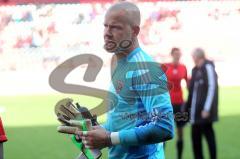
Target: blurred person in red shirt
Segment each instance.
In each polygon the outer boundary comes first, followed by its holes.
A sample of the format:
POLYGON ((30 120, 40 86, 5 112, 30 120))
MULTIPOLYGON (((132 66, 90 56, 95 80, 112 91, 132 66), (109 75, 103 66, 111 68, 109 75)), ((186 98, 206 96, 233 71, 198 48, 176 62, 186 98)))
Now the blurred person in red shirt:
POLYGON ((180 63, 181 54, 181 50, 178 48, 173 47, 171 51, 172 62, 170 63, 164 64, 167 66, 167 70, 166 74, 169 82, 170 82, 172 87, 171 86, 170 93, 171 101, 173 108, 175 120, 177 128, 177 141, 176 145, 177 149, 177 158, 180 159, 182 158, 183 146, 183 128, 187 120, 188 116, 187 114, 183 112, 184 102, 182 89, 181 85, 181 81, 184 80, 188 83, 187 74, 187 70, 185 65, 180 63))
POLYGON ((0 117, 0 159, 3 159, 3 155, 4 157, 3 152, 3 143, 7 141, 7 138, 4 131, 3 125, 0 117))

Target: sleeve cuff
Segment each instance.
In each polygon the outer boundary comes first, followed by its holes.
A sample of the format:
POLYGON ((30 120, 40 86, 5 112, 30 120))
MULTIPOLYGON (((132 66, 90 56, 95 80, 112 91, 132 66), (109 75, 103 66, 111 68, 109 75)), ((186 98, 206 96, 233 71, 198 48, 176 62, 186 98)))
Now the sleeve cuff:
POLYGON ((112 145, 116 145, 120 144, 120 142, 119 133, 117 132, 113 132, 110 134, 111 140, 112 145))
POLYGON ((210 107, 207 107, 205 105, 203 110, 209 112, 210 111, 210 107))

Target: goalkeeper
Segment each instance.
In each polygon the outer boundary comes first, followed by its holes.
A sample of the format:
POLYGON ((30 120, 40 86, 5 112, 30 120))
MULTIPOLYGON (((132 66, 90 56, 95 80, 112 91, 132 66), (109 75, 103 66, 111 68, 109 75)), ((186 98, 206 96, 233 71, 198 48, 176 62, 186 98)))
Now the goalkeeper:
POLYGON ((137 37, 140 31, 140 12, 138 8, 135 4, 128 2, 118 2, 109 8, 105 16, 104 27, 104 33, 105 49, 109 52, 114 53, 112 64, 115 69, 112 74, 112 85, 110 89, 111 92, 115 93, 119 100, 118 104, 112 107, 107 116, 107 122, 101 126, 94 126, 92 130, 86 132, 80 131, 77 132, 86 148, 95 149, 99 149, 109 147, 109 159, 133 159, 142 158, 146 159, 151 158, 164 159, 163 142, 172 139, 174 135, 174 126, 171 103, 169 93, 166 86, 167 84, 167 79, 164 73, 160 73, 162 70, 156 66, 150 69, 148 65, 143 62, 153 62, 149 55, 140 48, 137 37), (135 64, 135 71, 132 71, 132 64, 135 64), (128 45, 128 47, 123 46, 128 45))

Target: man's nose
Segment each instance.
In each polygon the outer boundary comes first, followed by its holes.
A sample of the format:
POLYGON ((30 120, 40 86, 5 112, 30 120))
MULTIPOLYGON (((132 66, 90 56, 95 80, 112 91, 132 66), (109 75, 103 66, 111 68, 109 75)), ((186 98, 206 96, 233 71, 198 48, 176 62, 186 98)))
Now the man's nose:
POLYGON ((104 31, 104 35, 107 36, 111 37, 112 36, 112 32, 110 28, 111 27, 106 27, 104 31))

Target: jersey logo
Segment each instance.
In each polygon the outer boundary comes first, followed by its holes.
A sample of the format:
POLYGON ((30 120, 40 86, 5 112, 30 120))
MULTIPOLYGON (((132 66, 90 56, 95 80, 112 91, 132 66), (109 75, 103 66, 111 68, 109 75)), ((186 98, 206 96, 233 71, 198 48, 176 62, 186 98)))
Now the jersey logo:
POLYGON ((117 82, 116 91, 118 95, 122 89, 124 85, 124 83, 122 81, 118 80, 117 82))

